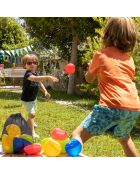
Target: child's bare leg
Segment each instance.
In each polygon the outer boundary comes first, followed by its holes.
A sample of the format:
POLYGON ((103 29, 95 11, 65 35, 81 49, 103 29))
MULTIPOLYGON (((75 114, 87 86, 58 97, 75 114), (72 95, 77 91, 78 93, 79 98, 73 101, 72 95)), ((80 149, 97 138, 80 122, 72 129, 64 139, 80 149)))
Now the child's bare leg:
POLYGON ((27 121, 29 126, 30 127, 32 132, 35 132, 34 126, 34 122, 35 114, 33 113, 29 113, 29 115, 27 116, 29 116, 27 121))
POLYGON ((75 138, 80 141, 82 145, 89 139, 93 136, 85 130, 87 129, 81 128, 80 126, 78 127, 74 130, 72 134, 72 138, 75 138))
POLYGON ((119 139, 119 141, 123 148, 124 152, 127 157, 137 157, 138 155, 136 148, 132 140, 130 135, 127 135, 129 136, 119 139))

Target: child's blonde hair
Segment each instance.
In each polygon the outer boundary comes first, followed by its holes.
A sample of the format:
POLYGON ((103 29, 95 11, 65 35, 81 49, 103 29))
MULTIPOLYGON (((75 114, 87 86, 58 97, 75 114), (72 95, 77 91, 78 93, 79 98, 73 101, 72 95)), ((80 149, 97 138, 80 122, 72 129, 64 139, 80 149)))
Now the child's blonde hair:
POLYGON ((24 69, 25 67, 28 59, 29 60, 35 60, 38 64, 38 56, 34 54, 26 54, 22 59, 22 63, 24 69))
POLYGON ((136 42, 136 30, 135 25, 132 19, 133 18, 123 17, 111 17, 106 26, 104 31, 104 35, 102 37, 102 42, 105 47, 112 46, 113 46, 125 52, 130 52, 134 49, 136 42))

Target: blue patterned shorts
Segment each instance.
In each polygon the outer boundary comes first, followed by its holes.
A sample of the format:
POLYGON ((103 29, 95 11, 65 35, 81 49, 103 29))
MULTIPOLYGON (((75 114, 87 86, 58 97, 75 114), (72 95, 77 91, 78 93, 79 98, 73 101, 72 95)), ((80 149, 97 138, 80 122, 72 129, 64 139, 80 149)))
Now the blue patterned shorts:
POLYGON ((95 105, 93 108, 93 110, 83 121, 80 125, 80 127, 84 128, 91 134, 95 136, 97 135, 101 135, 102 134, 108 130, 113 127, 113 130, 116 137, 121 138, 126 136, 130 133, 136 122, 136 120, 138 117, 140 113, 140 112, 137 111, 123 110, 111 108, 104 106, 99 105, 95 105))

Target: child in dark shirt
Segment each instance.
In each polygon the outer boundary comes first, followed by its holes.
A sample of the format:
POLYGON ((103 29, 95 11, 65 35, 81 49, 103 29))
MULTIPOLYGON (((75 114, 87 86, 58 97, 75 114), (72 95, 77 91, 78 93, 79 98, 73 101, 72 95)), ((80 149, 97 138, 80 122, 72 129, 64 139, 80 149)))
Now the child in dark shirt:
POLYGON ((39 76, 37 72, 36 72, 38 65, 38 57, 34 54, 28 54, 23 57, 23 67, 27 70, 24 76, 23 83, 23 89, 21 97, 22 102, 26 109, 28 113, 28 123, 32 131, 32 134, 33 138, 39 138, 39 135, 36 134, 35 131, 34 127, 37 126, 34 121, 36 109, 36 100, 39 89, 40 88, 44 93, 45 97, 50 98, 51 96, 46 89, 42 82, 42 81, 49 80, 50 80, 54 82, 58 82, 59 81, 56 77, 52 76, 39 76))

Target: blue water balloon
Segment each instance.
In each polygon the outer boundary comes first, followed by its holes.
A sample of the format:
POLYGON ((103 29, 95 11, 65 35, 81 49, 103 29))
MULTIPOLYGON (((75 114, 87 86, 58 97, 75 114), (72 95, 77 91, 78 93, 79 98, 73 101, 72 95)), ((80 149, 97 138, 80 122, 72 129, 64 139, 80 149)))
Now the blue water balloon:
POLYGON ((15 136, 13 143, 13 147, 14 153, 20 153, 23 149, 25 147, 28 145, 32 144, 26 140, 16 137, 15 136))
POLYGON ((77 139, 73 138, 66 144, 65 148, 66 152, 69 156, 71 156, 75 157, 79 156, 80 153, 82 149, 82 145, 81 144, 77 139))

